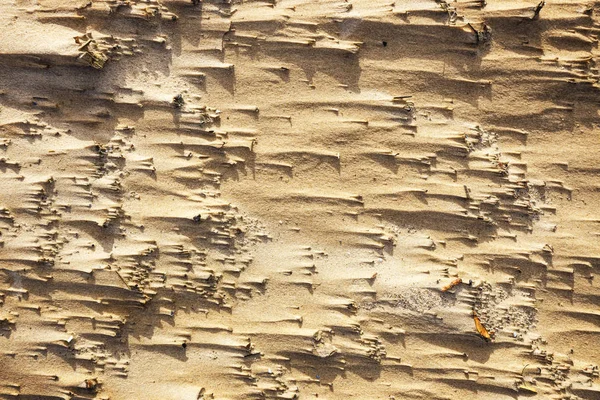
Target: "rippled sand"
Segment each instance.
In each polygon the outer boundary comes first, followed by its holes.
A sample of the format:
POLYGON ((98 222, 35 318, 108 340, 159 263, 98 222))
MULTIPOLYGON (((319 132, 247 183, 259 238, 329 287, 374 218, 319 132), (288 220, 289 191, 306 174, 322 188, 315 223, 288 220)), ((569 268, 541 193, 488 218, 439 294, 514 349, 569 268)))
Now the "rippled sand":
POLYGON ((211 399, 599 399, 600 327, 600 210, 599 50, 600 4, 585 1, 469 0, 245 0, 0 0, 0 399, 206 400, 211 399))

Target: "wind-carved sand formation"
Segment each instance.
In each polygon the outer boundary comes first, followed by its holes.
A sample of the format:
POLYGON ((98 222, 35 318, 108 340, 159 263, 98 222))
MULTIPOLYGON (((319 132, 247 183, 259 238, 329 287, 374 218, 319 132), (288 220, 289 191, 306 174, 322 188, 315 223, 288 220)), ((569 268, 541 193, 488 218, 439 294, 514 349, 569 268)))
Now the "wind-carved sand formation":
POLYGON ((596 275, 600 269, 599 75, 597 65, 600 3, 583 1, 307 0, 4 0, 0 2, 0 399, 523 399, 599 399, 600 292, 596 275))

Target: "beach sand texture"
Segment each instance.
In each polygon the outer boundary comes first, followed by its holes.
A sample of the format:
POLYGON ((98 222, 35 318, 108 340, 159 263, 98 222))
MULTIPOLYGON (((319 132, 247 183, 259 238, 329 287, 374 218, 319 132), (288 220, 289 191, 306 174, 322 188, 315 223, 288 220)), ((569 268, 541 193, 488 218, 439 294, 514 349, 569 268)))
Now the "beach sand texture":
POLYGON ((600 399, 600 233, 600 89, 599 60, 600 2, 575 0, 133 0, 0 0, 0 399, 218 400, 223 399, 600 399))

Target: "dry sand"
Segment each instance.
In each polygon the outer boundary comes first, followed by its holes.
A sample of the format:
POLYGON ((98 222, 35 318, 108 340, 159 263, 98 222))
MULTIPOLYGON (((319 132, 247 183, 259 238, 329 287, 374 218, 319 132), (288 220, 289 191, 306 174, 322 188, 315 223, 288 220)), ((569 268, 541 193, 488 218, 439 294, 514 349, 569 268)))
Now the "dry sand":
POLYGON ((600 285, 600 157, 598 43, 600 4, 581 0, 459 0, 256 0, 0 0, 0 399, 149 399, 600 399, 600 285))

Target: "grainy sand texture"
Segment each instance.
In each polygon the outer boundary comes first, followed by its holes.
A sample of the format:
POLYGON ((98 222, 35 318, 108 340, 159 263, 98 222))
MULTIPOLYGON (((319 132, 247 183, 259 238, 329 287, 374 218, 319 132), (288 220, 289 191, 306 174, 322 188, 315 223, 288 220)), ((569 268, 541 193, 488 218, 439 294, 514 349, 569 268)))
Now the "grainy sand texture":
POLYGON ((600 2, 577 0, 0 0, 0 400, 21 400, 428 399, 600 399, 600 85, 599 60, 600 2))

